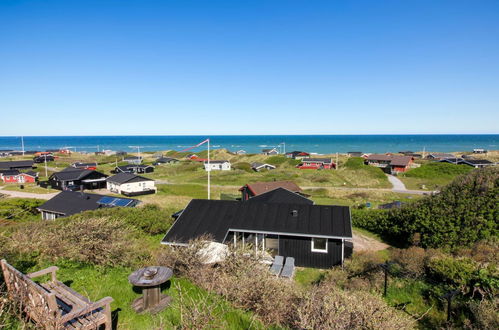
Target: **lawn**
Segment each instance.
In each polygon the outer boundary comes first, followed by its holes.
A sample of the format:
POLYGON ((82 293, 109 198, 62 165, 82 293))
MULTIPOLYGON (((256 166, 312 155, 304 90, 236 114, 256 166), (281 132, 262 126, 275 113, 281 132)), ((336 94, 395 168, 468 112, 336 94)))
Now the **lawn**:
MULTIPOLYGON (((119 267, 102 269, 90 266, 80 265, 70 262, 61 261, 56 264, 59 268, 57 275, 59 280, 65 283, 78 292, 87 296, 92 300, 96 301, 106 296, 111 296, 114 300, 111 306, 114 320, 120 329, 143 329, 176 328, 182 323, 180 309, 189 309, 193 310, 197 307, 212 316, 204 315, 209 319, 213 319, 216 324, 223 324, 232 329, 263 329, 262 324, 253 318, 252 314, 234 308, 221 297, 207 292, 199 288, 186 279, 175 277, 163 287, 163 293, 173 297, 172 304, 165 310, 155 315, 135 313, 131 307, 132 301, 141 295, 140 289, 132 286, 128 281, 128 275, 132 273, 133 269, 119 267)), ((39 267, 23 270, 27 272, 41 269, 39 267)))

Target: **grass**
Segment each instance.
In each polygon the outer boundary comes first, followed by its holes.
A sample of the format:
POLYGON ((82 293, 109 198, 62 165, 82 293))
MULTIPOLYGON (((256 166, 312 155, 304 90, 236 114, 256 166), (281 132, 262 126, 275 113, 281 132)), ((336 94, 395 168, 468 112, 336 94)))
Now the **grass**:
POLYGON ((437 301, 425 299, 426 293, 432 287, 423 281, 410 279, 389 278, 386 300, 389 304, 405 311, 416 319, 422 317, 418 325, 422 328, 439 328, 439 325, 444 324, 446 319, 446 314, 445 310, 439 307, 439 302, 437 301))
POLYGON ((327 272, 327 270, 322 269, 310 268, 298 267, 295 272, 294 280, 301 286, 304 288, 308 288, 308 287, 321 281, 327 272))
POLYGON ((418 168, 413 169, 398 176, 404 183, 408 189, 419 189, 436 190, 448 184, 456 177, 467 173, 473 170, 473 168, 467 165, 459 165, 447 163, 431 162, 422 165, 418 168))
MULTIPOLYGON (((253 318, 252 314, 234 308, 221 297, 209 293, 199 288, 186 279, 174 277, 163 289, 163 293, 173 297, 172 305, 156 315, 135 313, 130 306, 133 300, 141 296, 141 291, 128 283, 128 276, 134 271, 131 269, 118 267, 114 268, 101 269, 89 266, 75 264, 70 262, 61 261, 56 265, 59 267, 58 280, 70 285, 73 289, 95 301, 109 295, 115 300, 112 304, 113 316, 118 318, 118 328, 123 329, 137 329, 170 328, 181 327, 180 308, 189 308, 188 303, 200 305, 206 303, 213 308, 214 317, 220 322, 225 321, 228 326, 233 329, 263 329, 262 325, 253 318)), ((37 267, 25 271, 33 271, 41 269, 37 267)))
POLYGON ((25 189, 20 189, 20 184, 8 184, 3 187, 2 190, 12 191, 16 191, 30 193, 45 194, 58 192, 58 190, 54 189, 49 189, 43 188, 34 184, 25 184, 27 183, 23 184, 24 188, 25 189))

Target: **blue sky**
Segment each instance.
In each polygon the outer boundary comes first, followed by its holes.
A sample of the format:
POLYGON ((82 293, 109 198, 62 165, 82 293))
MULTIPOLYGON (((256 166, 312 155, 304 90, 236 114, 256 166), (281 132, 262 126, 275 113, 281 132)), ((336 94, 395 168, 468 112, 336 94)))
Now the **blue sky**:
POLYGON ((396 133, 499 133, 499 1, 425 1, 421 0, 377 1, 215 1, 117 1, 21 1, 1 0, 0 5, 0 112, 2 116, 0 135, 242 134, 349 134, 396 133))

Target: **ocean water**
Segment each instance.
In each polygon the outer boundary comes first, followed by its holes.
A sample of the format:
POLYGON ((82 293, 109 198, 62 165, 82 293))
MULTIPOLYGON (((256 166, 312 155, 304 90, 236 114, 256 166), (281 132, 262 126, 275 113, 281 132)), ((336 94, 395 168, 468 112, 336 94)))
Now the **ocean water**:
MULTIPOLYGON (((135 147, 139 146, 141 151, 176 150, 179 151, 197 144, 209 137, 213 149, 225 148, 231 151, 244 150, 249 153, 259 153, 262 149, 276 147, 282 152, 297 150, 321 154, 354 151, 359 151, 367 153, 379 153, 403 151, 422 151, 422 150, 438 152, 467 151, 476 148, 484 148, 490 150, 499 150, 499 134, 489 135, 286 135, 282 136, 270 135, 207 136, 28 136, 24 137, 25 150, 40 150, 53 149, 66 147, 72 150, 91 152, 107 149, 118 151, 137 151, 135 147)), ((21 150, 21 137, 0 137, 0 149, 21 150)), ((192 150, 205 150, 204 146, 192 150)))

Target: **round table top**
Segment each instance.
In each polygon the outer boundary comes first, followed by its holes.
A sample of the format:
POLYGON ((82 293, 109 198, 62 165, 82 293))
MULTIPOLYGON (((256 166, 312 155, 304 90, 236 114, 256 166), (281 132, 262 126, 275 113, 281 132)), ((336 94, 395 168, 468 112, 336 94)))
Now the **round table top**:
POLYGON ((161 266, 151 266, 135 270, 128 278, 130 283, 136 286, 143 287, 147 287, 156 286, 161 284, 169 280, 173 275, 173 271, 169 268, 161 266))

